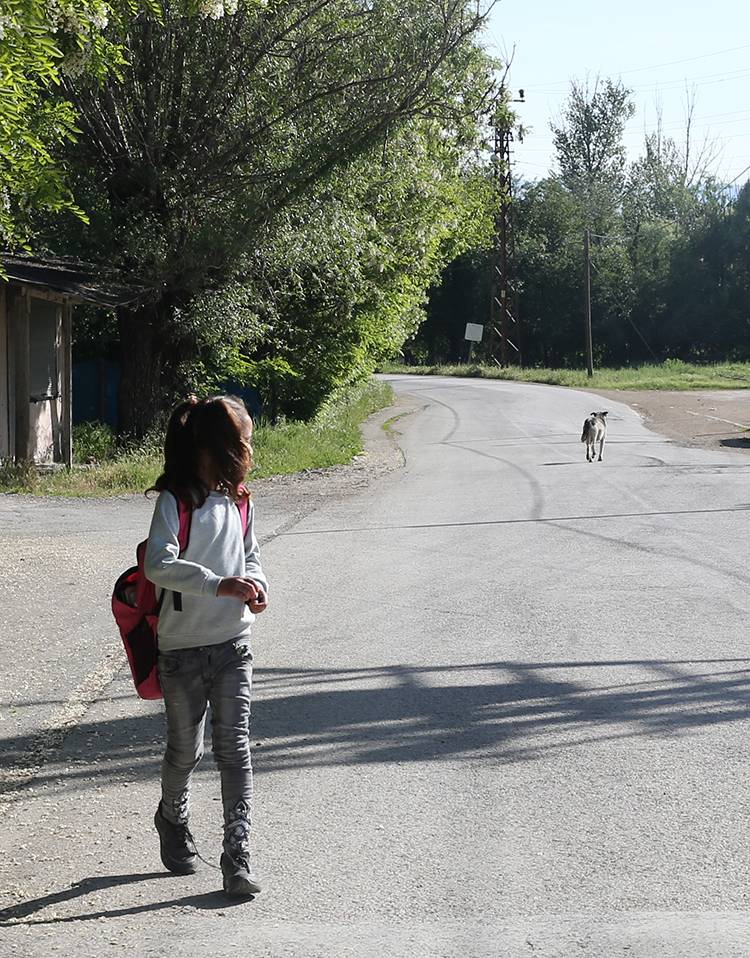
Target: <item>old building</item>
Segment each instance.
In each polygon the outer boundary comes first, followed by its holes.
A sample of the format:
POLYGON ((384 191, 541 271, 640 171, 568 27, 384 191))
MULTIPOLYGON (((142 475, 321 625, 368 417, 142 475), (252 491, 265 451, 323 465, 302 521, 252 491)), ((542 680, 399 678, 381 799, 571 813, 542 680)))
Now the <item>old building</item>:
POLYGON ((3 275, 0 279, 0 459, 30 460, 40 464, 72 464, 72 327, 74 306, 84 302, 112 308, 132 302, 144 295, 143 288, 107 281, 93 268, 69 261, 4 255, 0 259, 3 275))

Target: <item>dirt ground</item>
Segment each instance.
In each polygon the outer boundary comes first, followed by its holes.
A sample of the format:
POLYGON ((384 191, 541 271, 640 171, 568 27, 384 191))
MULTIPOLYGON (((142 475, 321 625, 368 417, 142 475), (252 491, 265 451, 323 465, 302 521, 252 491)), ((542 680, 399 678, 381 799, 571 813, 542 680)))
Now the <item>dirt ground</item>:
POLYGON ((596 390, 597 394, 628 404, 643 417, 647 427, 682 444, 707 448, 733 447, 750 449, 750 390, 684 391, 672 391, 596 390))

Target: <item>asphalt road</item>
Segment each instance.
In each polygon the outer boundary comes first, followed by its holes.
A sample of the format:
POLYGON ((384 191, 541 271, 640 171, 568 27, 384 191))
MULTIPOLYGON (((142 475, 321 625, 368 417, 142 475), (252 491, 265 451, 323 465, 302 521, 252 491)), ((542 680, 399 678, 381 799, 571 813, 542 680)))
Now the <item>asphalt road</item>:
MULTIPOLYGON (((264 549, 274 604, 257 629, 255 722, 258 865, 269 887, 252 903, 229 907, 216 891, 217 873, 207 866, 190 879, 161 876, 151 828, 162 727, 158 707, 134 700, 120 672, 6 813, 0 843, 9 908, 2 916, 0 954, 31 958, 56 952, 77 955, 262 956, 545 956, 745 958, 750 951, 747 736, 750 647, 747 636, 750 499, 747 453, 683 448, 646 430, 631 409, 573 391, 524 384, 396 377, 390 380, 412 410, 394 424, 406 464, 363 490, 332 496, 296 523, 282 523, 264 549), (610 408, 605 462, 587 464, 579 438, 582 420, 593 408, 610 408)), ((218 787, 210 760, 197 775, 194 825, 201 851, 213 863, 218 855, 218 787)))

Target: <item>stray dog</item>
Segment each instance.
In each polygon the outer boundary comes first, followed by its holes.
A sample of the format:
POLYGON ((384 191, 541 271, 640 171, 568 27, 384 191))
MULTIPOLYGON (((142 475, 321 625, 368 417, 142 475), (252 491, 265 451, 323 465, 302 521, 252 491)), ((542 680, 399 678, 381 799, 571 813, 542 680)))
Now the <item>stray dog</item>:
POLYGON ((599 450, 598 461, 602 461, 602 455, 607 432, 606 418, 609 411, 601 411, 599 412, 592 412, 588 418, 584 421, 581 442, 586 443, 586 460, 593 462, 595 459, 595 444, 599 441, 599 450))

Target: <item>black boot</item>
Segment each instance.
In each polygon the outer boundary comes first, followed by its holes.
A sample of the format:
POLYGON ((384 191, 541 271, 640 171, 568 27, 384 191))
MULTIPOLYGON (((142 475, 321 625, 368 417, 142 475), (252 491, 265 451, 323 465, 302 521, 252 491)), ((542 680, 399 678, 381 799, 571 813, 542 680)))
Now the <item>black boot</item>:
POLYGON ((160 838, 161 859, 165 867, 170 871, 177 874, 191 874, 195 872, 197 867, 196 861, 197 855, 194 841, 187 824, 174 824, 163 815, 161 802, 155 814, 154 822, 160 838))
POLYGON ((260 892, 261 888, 255 875, 250 860, 250 808, 248 802, 241 800, 230 810, 226 820, 223 852, 220 862, 223 878, 224 891, 232 897, 244 898, 252 896, 260 892))
POLYGON ((261 892, 261 887, 255 875, 247 853, 230 853, 224 851, 221 857, 220 864, 223 875, 223 889, 230 897, 251 897, 261 892))

